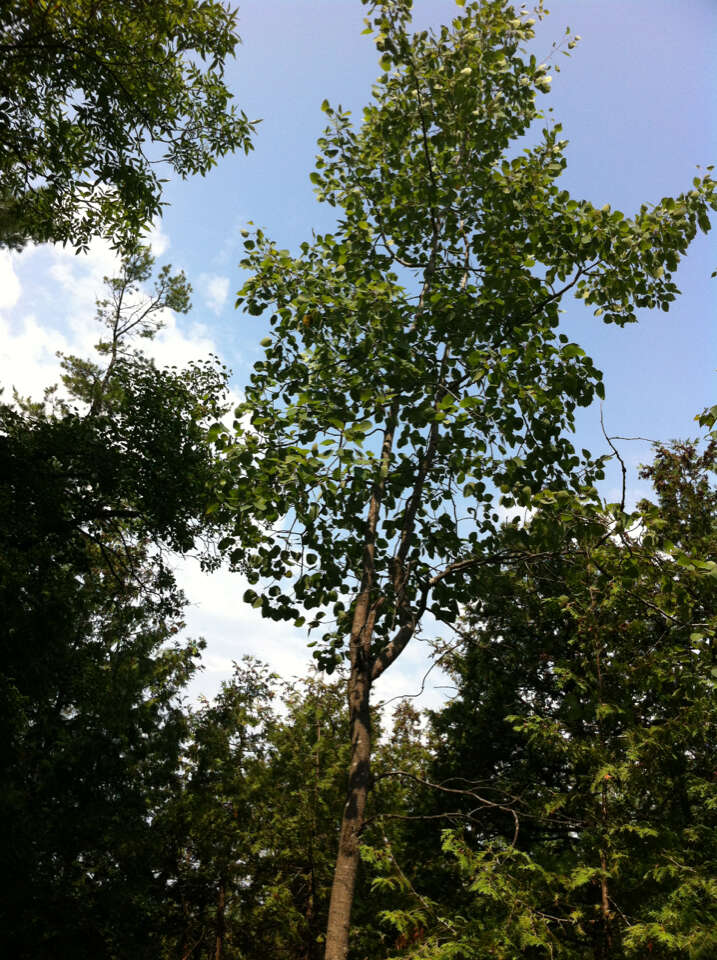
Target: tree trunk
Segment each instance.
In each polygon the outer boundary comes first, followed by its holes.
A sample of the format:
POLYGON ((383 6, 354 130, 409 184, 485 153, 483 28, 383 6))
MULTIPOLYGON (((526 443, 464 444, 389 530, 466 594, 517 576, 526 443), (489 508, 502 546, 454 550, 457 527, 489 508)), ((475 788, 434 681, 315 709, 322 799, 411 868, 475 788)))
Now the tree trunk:
POLYGON ((399 401, 394 400, 388 417, 382 445, 381 469, 372 489, 366 524, 362 565, 361 586, 354 611, 349 646, 351 669, 348 686, 351 754, 349 770, 347 798, 343 813, 328 915, 325 960, 346 960, 349 946, 350 919, 360 855, 359 846, 371 776, 370 772, 371 750, 370 691, 375 669, 372 647, 374 628, 381 600, 376 594, 375 549, 376 533, 392 449, 399 401))
POLYGON ((214 960, 222 960, 224 954, 225 924, 225 882, 223 878, 219 885, 217 897, 217 908, 215 934, 216 934, 215 945, 214 960))
POLYGON ((348 693, 350 718, 351 756, 347 800, 344 808, 340 833, 339 844, 330 901, 326 940, 325 960, 346 960, 349 944, 350 917, 359 862, 360 835, 364 822, 366 802, 370 784, 371 737, 369 703, 371 682, 370 663, 359 651, 351 670, 348 693))

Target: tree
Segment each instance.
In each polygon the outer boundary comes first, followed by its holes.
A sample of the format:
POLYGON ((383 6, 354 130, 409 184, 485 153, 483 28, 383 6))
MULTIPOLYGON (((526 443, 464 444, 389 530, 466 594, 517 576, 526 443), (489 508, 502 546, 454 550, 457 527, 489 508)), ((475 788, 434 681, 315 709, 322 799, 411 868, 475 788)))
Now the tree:
POLYGON ((263 807, 260 817, 265 852, 258 877, 262 884, 263 896, 256 899, 249 926, 258 936, 251 955, 258 959, 267 956, 285 956, 303 960, 320 960, 321 936, 325 927, 332 871, 336 850, 336 810, 341 801, 344 771, 348 759, 345 733, 347 721, 345 700, 340 684, 328 684, 314 675, 284 686, 282 697, 285 715, 277 719, 268 731, 270 754, 262 779, 263 807))
MULTIPOLYGON (((5 665, 0 697, 3 731, 0 802, 4 831, 2 868, 13 880, 2 902, 0 942, 4 952, 20 958, 155 956, 166 893, 158 870, 164 858, 161 839, 150 819, 168 802, 175 787, 181 744, 188 731, 178 697, 197 666, 198 646, 192 642, 177 643, 183 600, 165 574, 146 564, 139 549, 130 555, 142 588, 128 578, 120 584, 108 570, 100 549, 87 547, 84 559, 61 571, 39 562, 20 584, 40 594, 28 607, 21 634, 17 636, 18 616, 3 626, 2 649, 5 665)), ((9 583, 3 563, 3 595, 9 583)))
MULTIPOLYGON (((246 658, 212 704, 207 702, 189 718, 190 735, 184 754, 181 788, 164 811, 161 830, 176 862, 169 894, 174 904, 173 934, 167 938, 164 955, 194 960, 203 957, 255 960, 275 956, 317 960, 321 952, 336 844, 336 809, 340 803, 349 748, 346 739, 347 710, 341 684, 325 682, 315 676, 279 686, 263 664, 246 658), (274 709, 271 702, 280 694, 281 708, 274 709)), ((358 916, 360 947, 365 958, 381 958, 384 937, 375 922, 380 900, 365 885, 366 907, 358 916)))
POLYGON ((316 644, 317 663, 328 670, 347 663, 352 753, 327 932, 326 960, 344 960, 371 772, 370 688, 416 635, 425 612, 450 625, 474 594, 473 573, 498 559, 485 538, 497 529, 497 504, 527 503, 542 487, 572 487, 599 474, 599 465, 577 455, 568 439, 576 408, 603 394, 599 373, 580 347, 558 332, 560 300, 572 291, 606 321, 622 325, 636 319, 636 307, 669 307, 677 292, 671 275, 698 228, 709 229, 708 210, 716 204, 714 182, 708 174, 687 193, 642 209, 632 218, 573 199, 555 183, 565 165, 559 126, 545 126, 533 147, 513 156, 509 148, 542 118, 535 97, 551 87, 546 67, 522 51, 535 23, 502 2, 465 4, 463 14, 439 31, 410 34, 410 0, 369 4, 383 71, 357 130, 346 112, 323 103, 330 120, 312 177, 319 198, 340 211, 335 232, 304 242, 297 257, 275 247, 260 230, 246 240, 245 267, 252 272, 237 301, 252 315, 270 314, 271 331, 239 412, 252 420, 234 442, 218 428, 218 441, 235 476, 217 497, 223 509, 236 517, 236 543, 229 553, 255 586, 245 597, 266 615, 318 628, 331 610, 335 623, 316 644))
POLYGON ((234 945, 242 928, 247 929, 250 903, 264 892, 259 889, 258 866, 263 857, 261 823, 266 800, 262 792, 268 749, 267 727, 275 720, 270 704, 273 696, 273 678, 263 664, 248 658, 236 665, 231 681, 224 682, 213 703, 207 701, 189 716, 187 742, 183 751, 181 784, 170 804, 165 807, 160 828, 166 840, 171 881, 167 897, 175 905, 163 956, 188 959, 209 956, 217 960, 238 956, 234 945))
POLYGON ((673 959, 714 955, 717 914, 715 822, 715 637, 717 603, 717 493, 713 481, 716 447, 713 439, 701 453, 692 442, 658 446, 653 464, 641 474, 653 481, 657 503, 643 501, 633 513, 598 501, 593 495, 542 494, 535 514, 523 529, 508 525, 500 537, 514 561, 484 575, 467 623, 461 649, 450 662, 459 695, 432 720, 438 750, 430 777, 450 793, 450 806, 434 799, 434 813, 462 807, 466 826, 446 832, 443 844, 455 870, 450 897, 434 893, 431 933, 412 957, 563 957, 577 960, 655 956, 673 959))
POLYGON ((199 644, 177 641, 185 601, 165 560, 168 551, 189 552, 213 527, 205 513, 214 460, 202 420, 222 415, 226 372, 209 363, 184 370, 159 370, 132 346, 131 335, 153 335, 166 307, 188 308, 185 278, 161 270, 154 298, 140 297, 137 284, 147 279, 152 265, 145 251, 135 250, 98 309, 109 336, 100 345, 101 365, 69 356, 64 360, 66 397, 49 390, 46 403, 19 402, 0 406, 0 652, 3 664, 0 705, 4 734, 0 763, 0 807, 7 838, 2 851, 4 874, 13 877, 12 890, 4 900, 1 927, 5 951, 19 957, 157 956, 159 915, 164 899, 162 842, 155 827, 158 813, 176 788, 181 746, 189 731, 178 697, 196 667, 199 644))
POLYGON ((110 236, 116 244, 138 236, 161 211, 162 180, 154 166, 161 159, 180 177, 207 172, 221 156, 238 149, 250 150, 253 124, 230 103, 232 97, 223 79, 224 65, 237 48, 236 13, 217 0, 166 0, 151 4, 138 0, 116 3, 111 0, 3 0, 0 21, 0 204, 0 245, 20 247, 27 241, 60 241, 84 250, 94 235, 110 236))
MULTIPOLYGON (((322 953, 338 840, 336 827, 345 789, 345 772, 351 754, 347 734, 349 720, 343 681, 328 682, 314 675, 284 687, 283 696, 284 713, 266 730, 270 752, 256 802, 260 842, 264 852, 257 875, 262 895, 257 897, 248 923, 253 938, 243 947, 246 957, 286 956, 303 960, 318 960, 322 953)), ((357 879, 358 901, 353 917, 353 947, 362 960, 382 960, 390 943, 388 931, 379 924, 380 911, 395 901, 392 891, 373 890, 371 870, 359 870, 357 879)), ((372 728, 378 736, 385 727, 386 752, 407 762, 411 749, 399 723, 382 724, 378 705, 372 712, 372 728)), ((397 783, 383 790, 375 805, 377 815, 403 809, 405 794, 397 783)), ((367 827, 372 841, 378 844, 383 840, 377 822, 367 827)), ((386 763, 380 743, 377 748, 376 769, 379 775, 386 763)))

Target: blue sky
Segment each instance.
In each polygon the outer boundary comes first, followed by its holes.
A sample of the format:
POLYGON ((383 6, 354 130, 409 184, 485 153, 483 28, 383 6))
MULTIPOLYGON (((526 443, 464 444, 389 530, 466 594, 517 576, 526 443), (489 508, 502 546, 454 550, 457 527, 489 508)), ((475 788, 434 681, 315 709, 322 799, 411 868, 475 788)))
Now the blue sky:
MULTIPOLYGON (((233 368, 238 392, 259 352, 263 323, 233 310, 234 297, 240 284, 241 228, 251 219, 284 247, 294 248, 315 229, 330 228, 331 209, 316 203, 309 177, 325 116, 319 109, 324 98, 360 113, 378 71, 371 37, 361 36, 365 10, 358 0, 247 0, 239 9, 242 46, 226 77, 249 118, 262 118, 252 155, 224 158, 207 178, 169 183, 165 196, 170 204, 154 239, 161 261, 184 267, 195 288, 194 309, 189 318, 172 318, 156 349, 160 362, 182 362, 214 350, 233 368)), ((690 188, 696 165, 717 161, 717 2, 709 0, 547 0, 551 15, 540 25, 532 46, 539 61, 558 62, 550 96, 540 97, 569 140, 567 172, 561 182, 574 196, 633 213, 640 205, 690 188), (561 38, 567 25, 583 38, 571 57, 549 60, 552 42, 561 38)), ((566 329, 593 357, 606 378, 605 422, 612 434, 660 439, 697 434, 694 414, 716 401, 713 373, 717 358, 714 328, 716 247, 711 236, 698 238, 676 277, 683 294, 669 313, 645 313, 638 324, 621 330, 603 324, 574 300, 567 305, 566 329)), ((56 349, 87 351, 96 337, 90 319, 103 274, 112 271, 112 254, 99 243, 85 259, 51 247, 0 258, 0 379, 32 394, 56 378, 56 349)), ((234 659, 249 651, 266 658, 285 675, 300 671, 308 659, 301 634, 262 622, 239 602, 244 584, 224 573, 207 580, 185 564, 181 573, 192 602, 190 628, 210 641, 206 673, 197 688, 211 693, 234 659)), ((405 666, 387 674, 384 695, 391 696, 414 686, 424 659, 419 645, 405 666)), ((458 14, 453 0, 414 0, 417 26, 437 25, 458 14)), ((579 444, 602 451, 597 407, 581 414, 579 444)), ((631 467, 650 456, 647 444, 622 442, 621 449, 631 467)), ((618 472, 606 480, 605 495, 618 483, 618 472)))

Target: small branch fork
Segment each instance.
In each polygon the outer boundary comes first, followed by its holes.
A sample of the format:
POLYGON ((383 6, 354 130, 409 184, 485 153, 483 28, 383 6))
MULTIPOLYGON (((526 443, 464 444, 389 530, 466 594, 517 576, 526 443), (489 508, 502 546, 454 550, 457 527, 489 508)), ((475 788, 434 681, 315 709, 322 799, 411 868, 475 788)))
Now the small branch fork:
POLYGON ((451 645, 433 660, 421 679, 420 689, 416 693, 410 694, 404 694, 393 697, 383 702, 382 706, 385 707, 398 700, 402 701, 404 700, 415 699, 421 696, 424 691, 426 682, 430 674, 442 661, 459 647, 459 642, 451 645))
POLYGON ((609 445, 620 464, 622 476, 621 498, 620 505, 621 512, 624 514, 626 494, 626 479, 627 473, 625 464, 623 459, 619 452, 611 440, 618 438, 611 438, 607 433, 605 428, 602 405, 601 404, 600 415, 600 420, 602 432, 605 439, 609 445))
MULTIPOLYGON (((515 824, 515 828, 511 846, 516 846, 519 832, 519 817, 515 808, 499 802, 490 800, 469 789, 447 787, 441 784, 437 784, 420 777, 407 771, 396 770, 387 772, 374 778, 374 783, 391 776, 407 778, 424 786, 453 795, 468 796, 478 801, 479 807, 497 809, 510 814, 515 824)), ((475 810, 467 814, 461 813, 433 815, 432 819, 438 817, 459 816, 471 818, 475 810)), ((366 820, 365 824, 381 817, 387 815, 379 815, 366 820)))
POLYGON ((477 566, 510 562, 533 561, 555 556, 553 551, 532 554, 509 552, 491 554, 487 556, 471 557, 455 562, 424 582, 415 608, 406 615, 406 620, 394 637, 375 657, 372 669, 372 683, 395 661, 411 638, 427 607, 429 595, 434 586, 452 575, 477 566))

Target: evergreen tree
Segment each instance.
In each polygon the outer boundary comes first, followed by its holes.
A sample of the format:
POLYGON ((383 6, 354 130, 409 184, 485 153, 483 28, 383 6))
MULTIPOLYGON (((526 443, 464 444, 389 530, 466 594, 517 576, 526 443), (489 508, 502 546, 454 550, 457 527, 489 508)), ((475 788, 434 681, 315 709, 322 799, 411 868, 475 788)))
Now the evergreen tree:
POLYGON ((536 513, 524 527, 507 526, 500 538, 509 563, 486 574, 467 622, 462 651, 450 662, 460 695, 431 721, 440 749, 433 763, 432 780, 455 791, 449 808, 437 792, 434 811, 446 813, 458 801, 466 821, 444 834, 444 847, 455 870, 451 895, 435 897, 432 935, 411 956, 470 958, 478 956, 596 958, 706 958, 714 955, 717 916, 715 790, 717 716, 714 693, 717 592, 717 492, 712 481, 717 447, 712 439, 701 453, 691 442, 657 447, 654 463, 642 473, 654 483, 657 500, 626 514, 620 504, 602 505, 592 495, 542 494, 536 501, 536 513))
POLYGON ((188 552, 211 527, 204 514, 213 458, 201 420, 222 414, 226 372, 213 365, 196 365, 184 371, 158 369, 134 347, 133 336, 154 334, 165 308, 188 309, 188 288, 184 278, 161 270, 153 299, 143 296, 139 287, 150 275, 152 260, 140 248, 125 262, 121 276, 109 281, 110 297, 98 306, 108 337, 100 343, 100 363, 65 357, 65 397, 49 390, 45 403, 20 402, 0 406, 0 649, 3 661, 0 702, 4 734, 0 757, 0 808, 6 836, 2 848, 3 874, 14 879, 3 901, 0 934, 5 952, 16 957, 156 957, 164 898, 162 841, 153 824, 176 786, 181 745, 188 732, 179 694, 197 665, 199 646, 191 641, 177 642, 184 602, 167 562, 170 550, 188 552))

